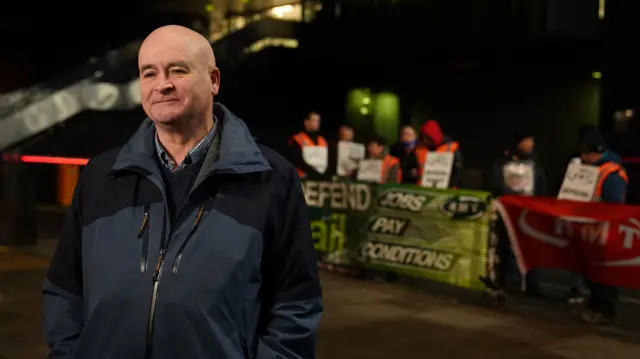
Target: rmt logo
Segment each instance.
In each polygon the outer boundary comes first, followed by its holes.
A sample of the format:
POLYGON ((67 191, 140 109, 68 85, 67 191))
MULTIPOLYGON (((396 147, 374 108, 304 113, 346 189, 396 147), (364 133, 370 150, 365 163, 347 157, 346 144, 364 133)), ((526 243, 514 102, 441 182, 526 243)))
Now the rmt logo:
MULTIPOLYGON (((555 228, 555 234, 561 236, 572 238, 578 238, 587 242, 597 244, 602 246, 606 246, 608 241, 611 230, 611 223, 607 221, 598 221, 586 218, 581 218, 571 217, 569 218, 560 218, 556 219, 555 228)), ((640 221, 634 218, 629 218, 626 224, 619 224, 616 231, 623 239, 622 244, 624 249, 631 249, 636 241, 640 240, 640 221)))

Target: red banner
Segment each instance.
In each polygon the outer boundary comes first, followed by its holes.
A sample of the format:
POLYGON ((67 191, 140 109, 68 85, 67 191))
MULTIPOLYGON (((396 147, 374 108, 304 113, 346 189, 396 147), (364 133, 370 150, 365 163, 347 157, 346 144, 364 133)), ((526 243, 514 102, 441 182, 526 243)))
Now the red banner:
POLYGON ((581 273, 594 281, 615 286, 640 289, 640 206, 632 206, 601 203, 583 203, 538 197, 505 196, 497 199, 493 204, 504 220, 520 269, 524 272, 532 269, 548 267, 561 268, 581 273))

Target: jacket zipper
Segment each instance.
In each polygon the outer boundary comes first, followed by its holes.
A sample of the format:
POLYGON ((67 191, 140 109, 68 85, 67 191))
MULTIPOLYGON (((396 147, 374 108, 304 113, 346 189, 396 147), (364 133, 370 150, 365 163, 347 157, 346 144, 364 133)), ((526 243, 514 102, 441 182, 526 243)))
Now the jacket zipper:
MULTIPOLYGON (((151 359, 153 347, 153 336, 155 316, 155 311, 157 303, 158 289, 167 250, 170 240, 173 235, 173 228, 169 222, 169 236, 166 235, 166 225, 168 209, 166 199, 165 202, 165 211, 163 216, 161 240, 159 254, 157 258, 155 267, 152 279, 153 285, 148 321, 146 342, 145 359, 151 359)), ((184 250, 185 244, 194 234, 201 219, 204 211, 204 206, 200 206, 196 218, 193 223, 192 228, 184 242, 179 249, 179 255, 184 250)), ((179 223, 185 205, 194 191, 196 187, 193 187, 187 196, 187 198, 180 208, 175 218, 175 223, 179 223)), ((157 186, 163 190, 161 185, 157 186)))
POLYGON ((201 220, 204 212, 204 206, 200 206, 196 215, 196 217, 193 223, 190 231, 187 235, 181 246, 179 248, 175 259, 172 268, 173 275, 177 274, 178 268, 183 256, 183 252, 186 246, 196 231, 201 220))
POLYGON ((149 207, 148 203, 144 208, 144 214, 142 222, 138 232, 138 238, 142 240, 141 257, 140 266, 140 273, 143 274, 146 272, 147 267, 149 239, 149 232, 148 227, 150 214, 149 207))
MULTIPOLYGON (((163 214, 160 248, 152 278, 153 286, 147 326, 146 341, 145 359, 151 359, 153 346, 153 332, 158 291, 159 282, 162 272, 165 256, 170 239, 173 233, 173 229, 169 223, 169 236, 167 236, 167 217, 168 209, 166 199, 164 201, 165 210, 163 214)), ((148 248, 148 228, 150 214, 148 204, 145 208, 145 214, 139 232, 144 231, 147 238, 146 244, 148 248)), ((146 178, 147 174, 136 167, 129 167, 128 169, 146 178)), ((184 203, 179 210, 175 221, 178 222, 184 207, 184 203)), ((162 192, 164 190, 162 185, 154 182, 162 192)), ((191 191, 187 197, 188 199, 191 195, 191 191)), ((145 270, 146 268, 146 259, 145 261, 145 270)), ((145 258, 148 255, 144 254, 145 258)))
MULTIPOLYGON (((163 270, 166 252, 171 238, 173 234, 173 228, 169 228, 169 236, 166 236, 164 231, 166 227, 166 213, 169 213, 165 207, 165 213, 163 217, 163 231, 161 239, 160 250, 156 262, 154 272, 152 277, 153 287, 149 315, 147 331, 147 339, 145 355, 145 359, 152 359, 153 339, 153 335, 155 316, 155 311, 157 303, 158 289, 160 280, 163 270)), ((191 230, 185 239, 185 243, 191 238, 201 220, 204 210, 204 206, 200 206, 191 230)), ((177 224, 184 208, 184 203, 178 212, 175 220, 177 224)), ((180 248, 184 249, 184 243, 180 248)))
MULTIPOLYGON (((164 259, 168 242, 166 234, 166 222, 167 210, 165 207, 165 212, 163 215, 161 240, 159 254, 157 258, 152 278, 153 287, 149 311, 148 319, 146 343, 145 359, 152 359, 153 339, 153 333, 158 290, 160 276, 161 276, 164 259)), ((168 232, 170 233, 169 238, 171 235, 172 229, 168 232)))

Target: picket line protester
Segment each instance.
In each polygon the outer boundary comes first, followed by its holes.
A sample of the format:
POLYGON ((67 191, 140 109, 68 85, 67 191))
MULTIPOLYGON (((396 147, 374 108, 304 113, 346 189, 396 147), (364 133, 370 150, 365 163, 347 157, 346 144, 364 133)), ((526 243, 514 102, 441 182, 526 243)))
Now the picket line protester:
POLYGON ((572 161, 568 166, 564 177, 560 191, 558 195, 558 199, 562 199, 583 202, 589 202, 593 200, 596 186, 599 176, 599 168, 596 166, 579 163, 572 161))
POLYGON ((313 167, 315 169, 321 174, 323 174, 326 172, 328 165, 328 147, 324 146, 303 146, 302 151, 303 157, 306 163, 313 167))
POLYGON ((427 159, 425 162, 421 182, 421 186, 425 187, 443 189, 447 189, 450 183, 454 159, 454 153, 450 152, 436 152, 430 151, 427 155, 427 159))
POLYGON ((535 183, 535 178, 534 173, 535 167, 535 163, 531 161, 511 161, 504 164, 503 169, 502 167, 505 185, 515 192, 530 196, 534 195, 535 183))
POLYGON ((338 141, 337 164, 336 172, 338 176, 349 176, 353 171, 357 170, 360 162, 364 159, 366 150, 364 144, 348 141, 338 141))
POLYGON ((382 172, 383 161, 379 159, 368 159, 366 160, 362 160, 360 163, 357 175, 358 180, 367 182, 380 183, 382 180, 382 172))

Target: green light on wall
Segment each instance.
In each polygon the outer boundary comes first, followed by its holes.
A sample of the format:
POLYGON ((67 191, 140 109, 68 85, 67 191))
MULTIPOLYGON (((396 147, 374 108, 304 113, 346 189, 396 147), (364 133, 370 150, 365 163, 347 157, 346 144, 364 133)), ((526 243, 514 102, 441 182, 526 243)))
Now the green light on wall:
POLYGON ((597 71, 593 71, 595 72, 592 72, 592 78, 594 79, 598 79, 598 80, 602 78, 602 73, 597 71))
POLYGON ((400 120, 400 114, 399 101, 398 96, 390 92, 380 93, 372 93, 369 89, 363 88, 350 90, 347 96, 346 111, 346 122, 354 128, 356 135, 359 139, 363 139, 375 133, 384 136, 391 143, 395 143, 398 135, 400 120))
POLYGON ((375 95, 373 114, 373 119, 375 131, 386 139, 390 145, 396 142, 398 137, 400 121, 400 108, 399 99, 396 94, 389 92, 383 92, 375 95))
POLYGON ((351 126, 356 131, 356 136, 359 140, 363 140, 373 133, 373 125, 369 117, 371 104, 372 100, 370 90, 365 88, 359 88, 348 91, 346 105, 346 113, 345 122, 351 126))

